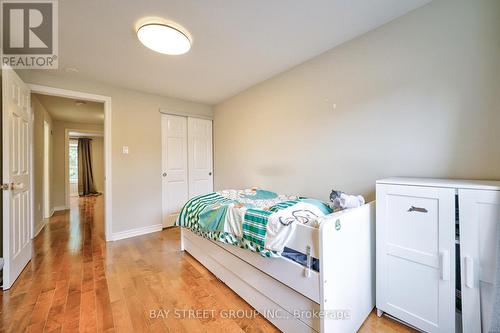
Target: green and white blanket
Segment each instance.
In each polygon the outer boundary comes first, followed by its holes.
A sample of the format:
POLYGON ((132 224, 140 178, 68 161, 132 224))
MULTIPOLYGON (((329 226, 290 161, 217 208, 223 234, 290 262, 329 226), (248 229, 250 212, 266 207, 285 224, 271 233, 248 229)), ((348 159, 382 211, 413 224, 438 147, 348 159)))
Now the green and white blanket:
POLYGON ((246 190, 225 190, 195 197, 188 201, 180 212, 176 225, 184 227, 203 237, 248 249, 269 257, 280 256, 286 244, 293 234, 298 223, 306 224, 317 227, 318 218, 332 212, 328 205, 318 200, 294 196, 280 195, 273 192, 260 189, 248 189, 246 190))

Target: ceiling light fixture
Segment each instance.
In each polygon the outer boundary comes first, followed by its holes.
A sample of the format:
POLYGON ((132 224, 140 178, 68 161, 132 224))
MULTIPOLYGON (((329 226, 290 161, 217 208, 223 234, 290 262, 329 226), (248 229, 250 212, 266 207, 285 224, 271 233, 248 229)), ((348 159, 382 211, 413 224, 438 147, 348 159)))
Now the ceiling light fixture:
POLYGON ((173 25, 164 23, 148 23, 140 26, 137 30, 137 35, 142 44, 156 52, 171 55, 180 55, 188 52, 191 47, 191 40, 188 33, 173 25))

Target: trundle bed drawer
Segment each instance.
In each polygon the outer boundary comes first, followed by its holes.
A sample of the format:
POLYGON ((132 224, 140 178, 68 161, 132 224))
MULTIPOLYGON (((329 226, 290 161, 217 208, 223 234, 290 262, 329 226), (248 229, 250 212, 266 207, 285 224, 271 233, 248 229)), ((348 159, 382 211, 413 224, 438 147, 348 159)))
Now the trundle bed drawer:
POLYGON ((270 258, 264 257, 232 245, 220 243, 213 243, 231 253, 240 259, 251 265, 257 269, 279 281, 283 284, 315 302, 319 304, 319 298, 320 292, 319 288, 320 274, 310 268, 308 275, 306 273, 307 268, 298 263, 284 257, 278 258, 270 258))
MULTIPOLYGON (((284 318, 278 318, 278 327, 283 330, 294 332, 320 331, 320 323, 319 318, 311 318, 309 314, 318 313, 320 309, 320 305, 276 279, 260 270, 226 249, 222 251, 220 245, 196 235, 184 229, 185 242, 184 247, 189 252, 226 284, 234 290, 262 314, 266 317, 276 315, 284 318), (267 300, 267 304, 262 303, 262 294, 267 300), (261 293, 258 297, 251 293, 261 293), (298 331, 297 327, 302 327, 298 331)), ((318 279, 308 279, 310 284, 318 285, 318 279)), ((262 258, 264 260, 286 260, 284 259, 262 258)), ((257 257, 256 253, 248 253, 257 257)), ((277 318, 273 318, 274 324, 277 318)))

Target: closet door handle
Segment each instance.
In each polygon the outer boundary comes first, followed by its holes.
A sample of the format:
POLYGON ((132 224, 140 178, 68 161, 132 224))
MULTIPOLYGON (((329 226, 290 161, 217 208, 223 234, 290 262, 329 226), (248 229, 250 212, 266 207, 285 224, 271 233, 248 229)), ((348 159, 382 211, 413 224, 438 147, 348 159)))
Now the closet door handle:
POLYGON ((469 288, 474 288, 474 264, 473 259, 471 256, 467 255, 465 256, 464 257, 464 264, 465 282, 465 286, 469 288))
POLYGON ((441 280, 446 281, 450 280, 450 255, 448 250, 447 250, 440 252, 440 261, 441 275, 441 280))

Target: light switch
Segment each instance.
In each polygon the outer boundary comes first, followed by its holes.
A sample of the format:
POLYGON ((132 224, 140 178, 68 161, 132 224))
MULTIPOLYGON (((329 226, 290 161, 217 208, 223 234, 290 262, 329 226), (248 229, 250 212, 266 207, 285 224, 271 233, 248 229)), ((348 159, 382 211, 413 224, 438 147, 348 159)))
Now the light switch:
POLYGON ((122 153, 124 154, 128 154, 129 152, 129 147, 127 146, 123 146, 122 149, 122 153))

